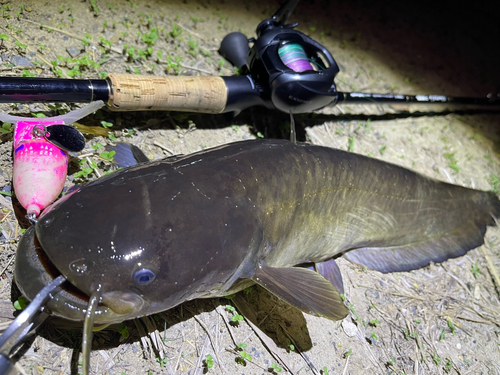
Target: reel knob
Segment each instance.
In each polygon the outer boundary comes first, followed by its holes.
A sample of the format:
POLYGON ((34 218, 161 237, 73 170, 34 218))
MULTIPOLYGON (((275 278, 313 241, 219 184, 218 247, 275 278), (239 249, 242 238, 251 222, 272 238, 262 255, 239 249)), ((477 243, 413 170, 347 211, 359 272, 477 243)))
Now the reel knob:
POLYGON ((248 41, 247 37, 243 34, 239 32, 234 32, 225 36, 221 43, 219 53, 234 66, 240 69, 246 66, 246 61, 249 50, 248 41))

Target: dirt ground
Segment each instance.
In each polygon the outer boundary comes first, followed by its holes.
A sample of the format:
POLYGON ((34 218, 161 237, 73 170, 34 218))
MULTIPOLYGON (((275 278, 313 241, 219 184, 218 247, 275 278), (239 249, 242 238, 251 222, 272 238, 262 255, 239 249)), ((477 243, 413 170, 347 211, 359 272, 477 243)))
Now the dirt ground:
MULTIPOLYGON (((499 286, 494 279, 499 267, 500 229, 488 228, 485 245, 464 256, 411 272, 388 274, 365 270, 339 258, 351 314, 342 321, 336 322, 303 314, 257 288, 232 300, 221 299, 192 301, 164 313, 114 326, 95 335, 91 363, 93 374, 263 374, 268 373, 315 374, 500 374, 500 315, 499 286), (247 319, 236 323, 230 322, 235 313, 225 306, 234 304, 247 319)), ((236 72, 217 52, 222 38, 229 32, 240 31, 249 37, 255 36, 255 27, 279 8, 280 2, 257 0, 251 2, 218 0, 150 1, 93 0, 76 2, 0 0, 1 76, 25 76, 101 78, 108 72, 165 75, 232 75, 236 72)), ((336 80, 339 91, 484 96, 500 83, 498 7, 452 2, 381 2, 303 0, 290 19, 304 32, 327 47, 342 68, 336 80)), ((442 112, 445 108, 376 105, 338 106, 295 117, 300 140, 367 155, 410 168, 437 179, 479 189, 500 191, 499 114, 457 108, 457 113, 442 112)), ((138 145, 151 159, 192 152, 222 144, 261 136, 287 138, 289 115, 253 107, 232 120, 226 116, 159 112, 117 113, 104 109, 81 120, 81 124, 104 130, 101 121, 111 122, 114 137, 138 145)), ((82 326, 51 318, 21 352, 17 368, 23 374, 78 374, 82 326)), ((0 226, 0 293, 2 327, 13 319, 12 268, 21 228, 14 215, 10 196, 12 136, 6 129, 0 137, 0 226)), ((48 116, 80 106, 35 104, 0 104, 0 111, 28 117, 41 112, 48 116)), ((98 173, 108 168, 91 145, 111 143, 109 138, 96 135, 87 133, 88 147, 82 153, 99 164, 98 173)), ((67 185, 79 180, 73 174, 88 167, 86 158, 74 159, 67 185)), ((93 170, 88 178, 97 178, 93 170)))

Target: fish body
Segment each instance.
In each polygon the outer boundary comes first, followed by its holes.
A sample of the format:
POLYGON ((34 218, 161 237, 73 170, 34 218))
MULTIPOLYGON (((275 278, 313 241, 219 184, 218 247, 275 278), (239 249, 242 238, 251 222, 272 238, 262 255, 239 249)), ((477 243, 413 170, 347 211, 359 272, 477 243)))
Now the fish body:
POLYGON ((34 229, 30 228, 20 243, 15 272, 17 285, 28 298, 32 298, 48 280, 62 273, 78 291, 60 292, 47 305, 56 314, 72 320, 83 320, 87 303, 85 298, 100 290, 103 301, 96 312, 95 323, 112 323, 166 310, 188 300, 229 295, 256 282, 303 311, 337 320, 348 314, 341 297, 343 291, 342 279, 333 258, 342 255, 354 262, 382 272, 407 271, 458 256, 482 244, 485 230, 500 214, 500 202, 494 194, 465 188, 433 180, 401 167, 356 154, 328 148, 279 140, 255 140, 235 143, 181 157, 176 157, 129 167, 77 188, 44 211, 34 229), (297 266, 314 264, 314 270, 297 266))

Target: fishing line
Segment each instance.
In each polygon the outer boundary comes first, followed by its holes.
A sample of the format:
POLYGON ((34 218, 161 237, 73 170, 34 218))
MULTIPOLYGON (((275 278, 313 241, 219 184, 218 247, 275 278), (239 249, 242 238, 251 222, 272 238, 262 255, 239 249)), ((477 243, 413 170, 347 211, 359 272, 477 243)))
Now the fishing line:
POLYGON ((278 53, 282 61, 286 66, 290 68, 296 72, 300 72, 310 70, 314 70, 314 68, 306 54, 305 50, 301 45, 294 43, 289 43, 282 46, 278 49, 278 53))

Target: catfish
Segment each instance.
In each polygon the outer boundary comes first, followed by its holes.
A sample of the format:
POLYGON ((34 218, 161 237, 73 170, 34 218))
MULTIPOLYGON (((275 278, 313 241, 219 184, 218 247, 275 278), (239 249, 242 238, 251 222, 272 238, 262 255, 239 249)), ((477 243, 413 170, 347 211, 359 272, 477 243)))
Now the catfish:
POLYGON ((41 215, 37 224, 26 232, 19 246, 15 269, 15 280, 22 293, 30 300, 48 282, 62 273, 71 284, 48 301, 48 308, 56 315, 73 320, 84 320, 90 296, 99 295, 99 305, 92 307, 96 324, 114 323, 167 310, 191 299, 227 296, 256 283, 285 301, 307 313, 335 320, 341 319, 349 313, 342 299, 343 282, 334 258, 342 256, 355 263, 380 272, 408 271, 464 255, 467 251, 483 244, 486 227, 495 223, 500 214, 500 201, 494 193, 475 190, 438 181, 393 164, 349 152, 301 143, 266 139, 233 143, 188 155, 134 165, 78 187, 47 208, 41 215))

